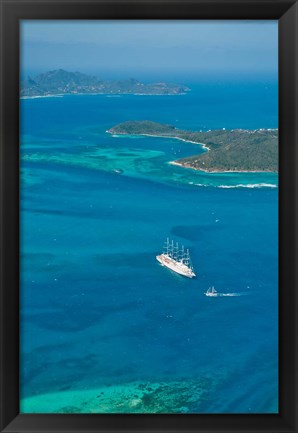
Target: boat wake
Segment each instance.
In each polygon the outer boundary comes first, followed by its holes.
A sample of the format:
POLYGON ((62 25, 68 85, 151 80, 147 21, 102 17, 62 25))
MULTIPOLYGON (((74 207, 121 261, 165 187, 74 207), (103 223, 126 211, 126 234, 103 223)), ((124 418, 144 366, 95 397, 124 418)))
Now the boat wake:
POLYGON ((238 296, 242 296, 245 294, 241 293, 220 293, 217 295, 222 296, 228 296, 233 297, 238 296))
POLYGON ((231 292, 233 293, 221 293, 216 291, 218 290, 215 290, 214 286, 210 287, 209 288, 204 294, 209 297, 236 297, 245 295, 248 293, 231 292))
POLYGON ((218 293, 211 295, 207 295, 205 296, 220 297, 237 297, 244 296, 247 294, 245 293, 220 293, 216 292, 218 293))

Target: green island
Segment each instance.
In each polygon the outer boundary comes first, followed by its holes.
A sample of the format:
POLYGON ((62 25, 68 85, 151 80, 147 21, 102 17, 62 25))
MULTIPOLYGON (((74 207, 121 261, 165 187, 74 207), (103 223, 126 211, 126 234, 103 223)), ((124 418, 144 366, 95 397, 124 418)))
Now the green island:
POLYGON ((170 162, 170 163, 184 167, 207 172, 278 172, 278 129, 268 129, 246 130, 242 129, 226 130, 192 131, 182 130, 178 129, 173 126, 145 120, 143 121, 129 121, 121 123, 111 128, 107 132, 112 134, 143 135, 173 138, 197 144, 206 150, 205 152, 170 162))
POLYGON ((71 72, 60 69, 40 74, 33 78, 29 76, 21 82, 20 97, 41 97, 58 95, 81 94, 95 94, 120 95, 124 94, 147 95, 175 95, 184 94, 191 89, 184 86, 172 83, 160 82, 145 84, 133 78, 122 80, 103 80, 97 77, 77 72, 71 72))

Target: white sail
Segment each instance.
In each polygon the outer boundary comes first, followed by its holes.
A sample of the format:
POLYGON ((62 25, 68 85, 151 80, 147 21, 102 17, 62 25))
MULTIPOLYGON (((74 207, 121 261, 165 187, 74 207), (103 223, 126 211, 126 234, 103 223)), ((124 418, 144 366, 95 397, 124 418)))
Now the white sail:
POLYGON ((211 296, 209 297, 214 296, 212 297, 218 296, 218 292, 215 290, 214 286, 210 287, 209 287, 207 291, 205 293, 206 296, 211 296))

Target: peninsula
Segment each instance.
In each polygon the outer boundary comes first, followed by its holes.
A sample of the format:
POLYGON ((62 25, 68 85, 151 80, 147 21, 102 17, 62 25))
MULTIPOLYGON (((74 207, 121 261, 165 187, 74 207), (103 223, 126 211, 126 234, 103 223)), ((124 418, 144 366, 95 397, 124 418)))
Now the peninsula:
POLYGON ((182 130, 178 129, 173 126, 145 120, 146 121, 128 121, 117 125, 106 131, 112 134, 143 135, 174 138, 200 145, 207 151, 174 161, 170 163, 180 166, 197 170, 209 172, 278 172, 278 129, 265 129, 247 130, 241 129, 227 130, 193 131, 182 130))
POLYGON ((73 94, 114 94, 118 95, 125 94, 148 95, 175 95, 184 94, 191 89, 184 86, 170 83, 160 82, 145 84, 133 78, 125 80, 115 81, 105 81, 93 76, 88 75, 78 72, 70 72, 60 69, 40 74, 33 78, 29 77, 25 80, 21 82, 21 86, 20 97, 36 97, 60 95, 73 94))

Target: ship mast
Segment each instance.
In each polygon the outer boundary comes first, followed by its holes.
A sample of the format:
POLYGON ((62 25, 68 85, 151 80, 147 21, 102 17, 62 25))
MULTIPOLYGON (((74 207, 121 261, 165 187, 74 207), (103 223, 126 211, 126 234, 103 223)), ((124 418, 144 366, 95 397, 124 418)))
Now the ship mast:
POLYGON ((174 241, 172 240, 171 246, 171 250, 169 255, 170 255, 171 258, 175 257, 174 256, 174 241))
POLYGON ((189 255, 189 251, 187 248, 186 259, 186 265, 189 266, 189 262, 190 258, 189 255))
POLYGON ((187 265, 193 272, 193 268, 189 252, 189 249, 187 249, 187 265))
POLYGON ((181 252, 181 257, 180 262, 183 263, 184 261, 184 253, 185 255, 184 249, 184 245, 182 245, 181 252))
POLYGON ((165 244, 166 244, 165 247, 166 251, 165 254, 168 255, 169 255, 169 238, 167 238, 167 240, 165 244))
POLYGON ((173 259, 176 261, 178 261, 179 250, 179 246, 177 241, 175 248, 174 246, 173 249, 173 259))

